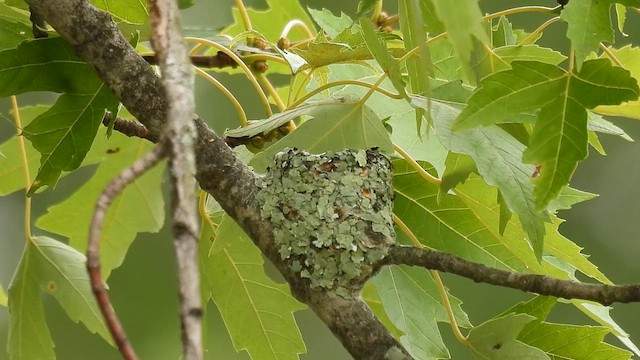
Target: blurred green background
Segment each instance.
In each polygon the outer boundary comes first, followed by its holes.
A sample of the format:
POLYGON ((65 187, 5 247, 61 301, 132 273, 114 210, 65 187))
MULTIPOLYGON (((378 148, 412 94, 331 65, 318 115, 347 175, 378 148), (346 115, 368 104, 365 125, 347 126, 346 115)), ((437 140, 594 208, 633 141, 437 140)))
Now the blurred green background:
MULTIPOLYGON (((606 158, 592 151, 590 157, 581 164, 572 182, 573 187, 601 195, 596 199, 559 214, 568 221, 561 227, 562 233, 579 244, 604 273, 617 283, 640 283, 638 255, 640 251, 640 189, 639 143, 628 143, 618 138, 601 137, 608 154, 606 158)), ((166 230, 159 234, 142 234, 134 243, 123 266, 114 271, 109 281, 113 303, 141 359, 178 359, 180 352, 175 266, 171 241, 166 230)), ((91 334, 81 325, 71 322, 52 297, 43 295, 49 328, 55 341, 59 360, 77 360, 84 359, 103 360, 120 359, 118 353, 98 337, 91 334)), ((500 313, 509 306, 531 296, 517 291, 477 284, 454 276, 444 275, 444 282, 462 300, 472 322, 478 324, 500 313)), ((0 283, 7 289, 23 248, 23 193, 18 193, 0 199, 0 283)), ((350 359, 349 355, 309 310, 296 314, 308 351, 301 359, 311 360, 328 359, 350 359)), ((197 112, 219 131, 236 125, 235 115, 224 119, 218 114, 235 114, 234 108, 219 92, 202 80, 197 80, 197 112)), ((196 28, 220 29, 230 23, 232 0, 200 1, 184 12, 184 24, 196 28)), ((223 324, 214 306, 210 306, 207 322, 208 359, 250 359, 245 353, 238 354, 234 351, 223 324)), ((47 206, 63 199, 93 172, 90 168, 81 170, 78 175, 63 178, 55 191, 47 191, 34 198, 33 215, 34 220, 46 211, 47 206)), ((220 75, 219 79, 242 101, 250 118, 261 118, 262 112, 253 93, 244 77, 220 75)), ((616 305, 612 313, 620 325, 629 332, 636 343, 640 343, 640 304, 616 305)), ((570 306, 557 305, 549 320, 579 324, 595 324, 570 306)), ((560 48, 566 53, 569 44, 564 35, 565 25, 558 22, 545 32, 540 44, 560 48)), ((488 12, 524 5, 555 6, 554 1, 500 1, 480 0, 483 11, 488 12)), ((302 1, 303 5, 318 9, 323 7, 351 14, 355 13, 356 1, 302 1)), ((0 142, 15 134, 9 113, 9 99, 0 99, 0 142)), ((626 30, 630 38, 619 37, 620 47, 634 38, 637 46, 640 42, 640 15, 629 14, 626 30)), ((467 359, 471 356, 456 343, 447 324, 441 324, 442 333, 454 359, 467 359)), ((549 17, 541 15, 517 15, 510 18, 517 27, 532 30, 549 17)), ((0 359, 6 358, 8 319, 7 308, 1 307, 0 312, 0 359)), ((52 102, 51 94, 38 93, 18 97, 21 105, 52 102)), ((640 139, 640 122, 614 118, 616 124, 622 127, 634 138, 640 139)), ((247 5, 257 8, 266 8, 265 1, 244 1, 247 5)), ((387 0, 385 10, 395 14, 396 4, 387 0)), ((612 344, 623 346, 614 338, 607 338, 612 344)))

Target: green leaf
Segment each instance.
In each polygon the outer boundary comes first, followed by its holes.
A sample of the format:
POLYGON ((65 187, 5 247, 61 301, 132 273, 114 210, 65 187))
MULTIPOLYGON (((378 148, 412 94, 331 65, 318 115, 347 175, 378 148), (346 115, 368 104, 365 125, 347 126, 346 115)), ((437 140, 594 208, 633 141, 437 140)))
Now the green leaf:
MULTIPOLYGON (((609 49, 624 66, 624 68, 630 71, 632 77, 636 79, 640 79, 640 48, 629 45, 620 49, 610 48, 609 49)), ((628 117, 633 119, 640 120, 640 102, 639 100, 625 102, 619 105, 599 106, 595 109, 596 112, 603 115, 620 116, 628 117)))
MULTIPOLYGON (((563 279, 575 279, 574 272, 577 270, 596 280, 607 284, 611 283, 585 255, 581 253, 582 249, 559 233, 558 228, 562 221, 552 216, 552 222, 545 225, 546 236, 545 241, 545 254, 541 263, 531 257, 531 252, 522 240, 526 235, 522 228, 519 219, 513 217, 508 221, 503 235, 490 242, 486 240, 482 243, 491 244, 499 241, 516 257, 520 260, 523 265, 514 264, 513 270, 523 272, 530 272, 548 275, 563 279), (562 264, 569 264, 569 266, 556 266, 562 264)), ((496 203, 497 190, 488 186, 480 177, 472 175, 465 183, 456 187, 455 192, 465 205, 469 208, 488 231, 495 236, 497 232, 500 215, 500 208, 496 203)), ((484 239, 491 239, 489 236, 484 239)))
POLYGON ((587 117, 586 108, 592 108, 604 104, 617 104, 621 102, 636 99, 639 92, 637 83, 626 70, 612 67, 609 61, 603 59, 586 61, 581 71, 577 74, 569 73, 555 66, 536 62, 514 62, 511 70, 500 72, 485 78, 480 89, 469 99, 469 103, 458 118, 456 126, 461 129, 498 122, 521 113, 541 108, 538 118, 529 142, 529 148, 524 152, 523 161, 541 166, 540 176, 536 180, 535 196, 537 209, 544 209, 549 203, 569 181, 579 161, 587 156, 587 117))
MULTIPOLYGON (((431 106, 432 110, 431 116, 436 128, 436 133, 445 147, 453 152, 467 155, 473 158, 479 173, 489 185, 498 187, 509 209, 518 216, 535 253, 539 258, 542 254, 545 230, 543 223, 549 219, 547 213, 536 209, 532 186, 530 178, 534 171, 533 166, 523 164, 521 159, 525 146, 497 126, 493 126, 462 131, 452 131, 454 120, 460 114, 459 110, 447 104, 432 100, 431 106)), ((417 106, 425 106, 422 99, 415 97, 413 102, 417 106)))
POLYGON ((518 336, 518 340, 539 348, 554 358, 589 359, 629 359, 632 354, 603 342, 604 338, 611 330, 606 327, 578 326, 555 324, 543 322, 546 318, 556 303, 557 298, 542 296, 537 296, 530 300, 517 304, 503 314, 516 313, 523 313, 535 316, 539 320, 528 324, 518 336))
POLYGON ((448 156, 448 152, 442 145, 435 134, 431 133, 427 133, 427 124, 421 128, 421 132, 419 136, 416 135, 416 129, 412 119, 415 115, 409 105, 404 101, 395 101, 392 109, 396 114, 386 123, 392 127, 391 139, 393 143, 399 146, 409 154, 414 160, 425 161, 434 166, 438 174, 442 174, 445 169, 445 160, 448 156), (401 111, 400 103, 406 106, 407 111, 401 111))
POLYGON ((15 275, 8 289, 9 298, 8 309, 10 315, 8 349, 10 360, 37 359, 55 359, 54 343, 46 323, 43 305, 40 295, 40 286, 36 271, 32 265, 33 259, 30 253, 31 246, 27 245, 19 264, 15 275))
POLYGON ((18 44, 27 39, 31 38, 32 31, 31 27, 28 26, 23 23, 17 21, 13 21, 0 17, 0 51, 7 49, 15 48, 18 44))
POLYGON ((0 305, 6 307, 7 307, 8 303, 8 299, 3 286, 0 283, 0 305))
POLYGON ((347 148, 352 149, 367 149, 373 147, 379 147, 383 152, 393 153, 393 147, 386 129, 375 113, 365 105, 351 97, 333 105, 320 107, 309 113, 314 118, 304 122, 297 130, 283 138, 254 157, 250 164, 259 172, 264 171, 276 153, 287 147, 306 150, 312 153, 321 153, 327 151, 335 151, 347 148))
MULTIPOLYGON (((0 146, 0 153, 5 155, 0 157, 0 196, 8 195, 25 187, 24 171, 23 166, 18 136, 13 136, 0 146)), ((49 106, 36 106, 34 107, 24 107, 19 109, 22 125, 26 127, 34 118, 48 110, 49 106)), ((28 166, 30 174, 34 174, 38 171, 40 154, 32 147, 30 142, 26 141, 24 142, 26 153, 28 166)))
POLYGON ((536 180, 535 196, 538 208, 546 207, 559 193, 562 188, 569 182, 579 162, 588 156, 587 115, 586 108, 593 108, 602 104, 617 104, 625 101, 637 99, 639 91, 635 79, 631 78, 627 70, 612 67, 609 61, 601 59, 584 62, 581 72, 566 80, 565 88, 557 99, 547 104, 542 108, 530 139, 529 147, 523 155, 523 161, 541 165, 540 175, 536 180))
POLYGON ((533 316, 538 320, 541 321, 545 320, 557 302, 557 298, 552 297, 548 296, 544 296, 538 295, 527 301, 520 302, 504 312, 499 317, 510 314, 527 314, 533 316))
POLYGON ((490 320, 476 327, 470 331, 468 338, 469 342, 469 346, 473 348, 473 355, 475 359, 550 359, 547 355, 539 349, 529 346, 522 342, 516 339, 526 324, 535 319, 533 316, 522 314, 512 314, 499 318, 490 320))
MULTIPOLYGON (((312 21, 301 5, 297 0, 266 0, 268 10, 257 10, 250 8, 247 9, 253 28, 257 30, 272 42, 277 42, 280 37, 281 30, 285 27, 287 23, 293 19, 298 19, 311 27, 312 21)), ((242 18, 238 9, 235 6, 232 10, 234 22, 232 25, 222 30, 222 33, 232 35, 238 34, 246 30, 242 18)), ((304 39, 302 31, 293 31, 289 36, 289 40, 304 39)), ((314 32, 313 26, 310 31, 314 32)))
POLYGON ((576 299, 571 301, 576 307, 582 311, 592 319, 601 325, 607 328, 629 349, 636 355, 640 357, 640 349, 629 339, 629 335, 614 321, 610 314, 611 307, 576 299))
POLYGON ((101 82, 89 65, 74 55, 74 51, 62 38, 46 38, 21 43, 17 49, 4 50, 0 52, 0 97, 4 97, 34 91, 51 91, 60 93, 81 94, 89 94, 94 92, 101 82))
POLYGON ((22 43, 17 49, 0 52, 0 96, 6 96, 33 91, 51 91, 64 93, 48 111, 40 115, 23 129, 23 133, 42 155, 40 170, 28 194, 32 194, 43 185, 54 187, 63 171, 72 171, 80 165, 92 143, 106 108, 115 108, 118 102, 110 90, 105 87, 92 70, 90 66, 75 56, 73 49, 60 38, 50 38, 22 43))
POLYGON ((604 119, 603 117, 592 112, 588 112, 588 120, 587 127, 589 131, 597 132, 609 135, 618 136, 625 140, 631 142, 635 141, 622 129, 610 122, 604 119))
POLYGON ((491 74, 508 69, 510 64, 515 61, 535 61, 548 64, 557 65, 564 61, 567 58, 559 52, 553 50, 548 48, 539 47, 538 45, 508 45, 492 49, 492 52, 484 52, 482 56, 475 60, 472 69, 479 80, 491 74))
POLYGON ((447 38, 452 45, 463 67, 467 73, 470 73, 469 65, 473 48, 473 37, 486 44, 488 41, 486 34, 481 24, 482 20, 482 14, 478 4, 478 0, 459 0, 454 3, 447 0, 430 0, 433 4, 438 18, 443 24, 448 34, 447 38))
POLYGON ((284 284, 277 284, 264 274, 263 259, 257 248, 231 218, 225 216, 215 234, 210 226, 203 226, 200 242, 200 258, 203 275, 202 290, 206 299, 211 298, 218 308, 223 319, 236 350, 246 350, 252 359, 298 359, 298 355, 307 351, 292 313, 305 308, 291 296, 288 286, 284 284))
POLYGON ((569 210, 574 205, 578 203, 594 199, 599 196, 592 193, 586 192, 579 190, 566 186, 561 191, 558 197, 552 201, 549 205, 549 209, 553 214, 559 210, 569 210))
POLYGON ((119 23, 123 22, 129 24, 143 25, 147 20, 148 16, 148 12, 146 4, 146 1, 115 0, 92 0, 93 4, 100 9, 108 11, 115 21, 119 23))
POLYGON ((350 17, 345 14, 341 12, 340 17, 337 17, 328 10, 323 8, 322 10, 316 10, 311 8, 307 8, 312 18, 329 37, 333 38, 352 25, 353 21, 350 17))
POLYGON ((386 328, 394 337, 399 339, 403 334, 393 323, 389 318, 385 310, 379 295, 375 287, 370 283, 372 282, 367 282, 364 287, 361 295, 363 300, 364 300, 375 315, 386 328))
POLYGON ((603 342, 605 336, 610 332, 606 327, 583 326, 579 326, 559 324, 555 324, 543 322, 522 332, 517 339, 529 345, 540 349, 553 358, 569 358, 578 360, 609 359, 627 359, 631 358, 631 353, 612 346, 603 342))
MULTIPOLYGON (((394 325, 405 334, 398 339, 413 357, 418 359, 435 358, 449 358, 449 353, 441 338, 437 322, 448 322, 447 312, 441 302, 437 286, 427 270, 405 266, 394 266, 385 268, 371 281, 378 292, 386 313, 394 325)), ((450 296, 451 301, 459 326, 470 327, 469 320, 460 307, 461 301, 450 296)))
POLYGON ((396 89, 401 95, 405 96, 405 86, 400 69, 399 63, 396 59, 392 57, 387 48, 385 43, 381 38, 378 33, 375 32, 369 19, 361 16, 359 22, 365 42, 369 50, 383 71, 388 74, 389 78, 396 89))
MULTIPOLYGON (((41 229, 68 237, 70 245, 82 252, 86 251, 89 227, 95 203, 108 182, 149 151, 154 145, 145 140, 130 138, 115 132, 110 139, 106 139, 104 128, 89 155, 89 160, 99 162, 100 165, 91 179, 66 200, 48 208, 48 212, 37 220, 36 225, 41 229)), ((107 279, 111 271, 121 265, 130 246, 139 232, 158 232, 164 223, 164 205, 161 189, 164 166, 156 166, 125 188, 122 194, 115 199, 107 212, 101 237, 101 261, 103 278, 107 279)))
MULTIPOLYGON (((403 36, 405 50, 408 52, 417 47, 418 51, 416 55, 409 58, 406 62, 406 67, 409 77, 409 84, 412 93, 423 95, 428 97, 430 88, 429 76, 432 74, 432 65, 428 47, 427 46, 427 35, 424 28, 423 21, 422 8, 419 1, 414 0, 399 1, 400 23, 403 36)), ((418 134, 420 132, 424 110, 416 108, 416 121, 418 134)))
POLYGON ((90 286, 85 264, 86 260, 85 256, 70 246, 46 236, 33 237, 28 252, 30 259, 29 267, 32 266, 41 289, 54 297, 65 311, 71 320, 84 323, 91 332, 98 334, 111 344, 111 337, 98 307, 90 286))
POLYGON ((467 155, 450 152, 447 155, 445 163, 445 171, 441 177, 442 182, 440 186, 439 196, 445 194, 450 190, 460 183, 463 183, 469 177, 471 173, 476 172, 477 174, 477 168, 472 158, 467 155))
POLYGON ((99 84, 94 91, 84 94, 63 94, 47 112, 36 117, 28 126, 23 129, 23 134, 42 155, 40 162, 40 169, 28 192, 29 196, 33 195, 39 188, 46 185, 54 188, 63 171, 71 171, 77 169, 81 164, 92 145, 105 113, 106 109, 116 107, 118 102, 112 92, 104 84, 99 84))
MULTIPOLYGON (((561 14, 561 18, 568 23, 567 36, 570 40, 576 55, 576 61, 579 68, 590 53, 597 50, 601 42, 614 43, 614 35, 611 23, 610 11, 613 0, 585 0, 583 1, 576 1, 565 7, 561 14)), ((640 1, 636 0, 619 0, 615 2, 628 6, 640 7, 640 1)))
POLYGON ((520 113, 541 108, 548 103, 557 99, 564 90, 566 71, 554 65, 537 62, 513 62, 511 70, 499 72, 485 78, 482 82, 482 87, 475 91, 457 120, 456 129, 466 129, 481 125, 493 124, 520 113))
POLYGON ((53 296, 73 322, 81 322, 92 332, 98 334, 108 342, 113 343, 91 290, 85 266, 86 258, 74 249, 49 237, 40 236, 32 238, 27 245, 16 274, 9 288, 9 311, 11 315, 9 342, 9 352, 12 359, 56 359, 53 350, 54 345, 47 327, 40 293, 40 289, 53 296))

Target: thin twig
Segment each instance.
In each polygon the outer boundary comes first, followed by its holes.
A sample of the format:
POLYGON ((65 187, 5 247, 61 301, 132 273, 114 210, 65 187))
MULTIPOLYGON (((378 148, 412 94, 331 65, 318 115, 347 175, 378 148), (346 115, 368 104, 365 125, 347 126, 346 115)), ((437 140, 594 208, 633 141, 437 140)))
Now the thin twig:
POLYGON ((377 265, 405 265, 418 266, 429 269, 455 274, 472 280, 476 282, 485 283, 545 295, 569 299, 580 299, 594 301, 606 306, 617 302, 621 303, 640 302, 640 284, 628 285, 616 285, 583 283, 569 280, 563 280, 544 275, 521 273, 493 268, 463 259, 452 254, 409 246, 392 246, 387 257, 377 265))
POLYGON ((183 38, 179 10, 176 2, 172 0, 153 0, 148 2, 152 29, 151 41, 157 57, 162 76, 161 81, 165 96, 168 103, 167 122, 163 137, 167 141, 170 160, 170 174, 172 193, 172 211, 174 247, 176 252, 183 351, 185 360, 203 360, 202 325, 202 307, 200 293, 200 282, 198 264, 199 219, 197 210, 196 185, 194 177, 196 172, 194 146, 197 136, 197 131, 193 121, 195 105, 193 91, 195 74, 189 58, 189 53, 183 38))
MULTIPOLYGON (((158 139, 142 124, 138 122, 134 121, 127 120, 122 118, 116 118, 113 124, 113 129, 129 137, 137 137, 148 140, 154 143, 158 143, 158 139)), ((109 126, 112 120, 112 114, 109 112, 107 112, 104 117, 102 122, 104 126, 109 126)))
POLYGON ((100 237, 104 221, 108 208, 112 202, 122 191, 126 186, 134 181, 144 173, 158 163, 164 157, 164 147, 161 143, 143 157, 138 160, 128 168, 122 171, 119 176, 110 181, 101 194, 96 204, 90 226, 89 238, 87 248, 87 266, 91 287, 108 328, 124 359, 129 360, 135 360, 137 357, 111 304, 101 275, 100 254, 100 237))

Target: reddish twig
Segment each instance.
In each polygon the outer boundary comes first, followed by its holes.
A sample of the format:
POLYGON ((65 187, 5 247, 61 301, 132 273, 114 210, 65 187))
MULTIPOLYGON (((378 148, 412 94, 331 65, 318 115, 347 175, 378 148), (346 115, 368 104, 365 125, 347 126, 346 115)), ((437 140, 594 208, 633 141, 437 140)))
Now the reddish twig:
POLYGON ((151 40, 162 75, 161 81, 168 106, 166 125, 163 136, 167 143, 170 161, 170 173, 172 192, 172 207, 173 233, 177 264, 183 351, 185 360, 201 360, 203 356, 202 329, 202 310, 198 262, 199 217, 195 192, 196 184, 194 177, 196 173, 194 146, 197 136, 197 130, 193 121, 195 105, 193 91, 194 73, 182 35, 179 10, 175 0, 148 0, 152 30, 151 40))
POLYGON ((164 147, 162 143, 138 160, 128 168, 122 171, 119 176, 110 181, 101 194, 96 204, 90 226, 89 238, 87 248, 87 266, 91 287, 108 328, 124 359, 129 360, 135 360, 137 357, 111 304, 101 275, 100 254, 100 237, 105 216, 108 208, 112 202, 122 191, 126 186, 134 181, 144 173, 158 163, 165 155, 164 147))
POLYGON ((519 290, 568 299, 580 299, 594 301, 604 305, 608 305, 618 302, 623 303, 640 302, 640 284, 630 285, 615 285, 582 283, 568 280, 562 280, 544 275, 521 273, 493 268, 466 260, 451 254, 422 248, 403 246, 392 246, 387 257, 377 265, 408 265, 455 274, 475 281, 519 290))

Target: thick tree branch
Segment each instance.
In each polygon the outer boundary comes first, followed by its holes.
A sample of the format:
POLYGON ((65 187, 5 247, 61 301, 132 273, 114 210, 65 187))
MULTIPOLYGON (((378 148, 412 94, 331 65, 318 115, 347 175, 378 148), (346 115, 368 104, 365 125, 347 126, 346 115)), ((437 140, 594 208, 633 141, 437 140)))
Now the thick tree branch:
MULTIPOLYGON (((407 352, 377 319, 360 299, 340 299, 316 290, 310 290, 308 281, 292 274, 288 267, 282 261, 273 240, 273 231, 270 224, 261 218, 259 205, 256 199, 256 176, 204 122, 195 118, 198 136, 195 146, 196 160, 196 178, 201 188, 211 194, 223 208, 245 231, 261 250, 276 266, 290 284, 293 295, 299 300, 309 305, 320 318, 325 322, 355 359, 393 359, 411 359, 407 352)), ((164 128, 168 105, 162 93, 159 79, 146 61, 130 46, 108 14, 98 10, 86 0, 26 0, 62 37, 73 46, 77 54, 93 67, 98 75, 128 109, 149 131, 153 138, 159 138, 164 128)))
POLYGON ((194 144, 197 135, 194 122, 194 97, 193 93, 194 73, 182 35, 180 15, 177 4, 174 0, 149 0, 149 5, 151 24, 153 29, 151 40, 161 70, 164 93, 168 103, 167 124, 163 134, 163 144, 167 145, 168 154, 170 162, 169 171, 171 180, 173 233, 178 272, 178 285, 184 359, 189 360, 201 360, 203 356, 202 327, 202 310, 198 261, 199 216, 197 211, 195 189, 195 167, 194 144))
POLYGON ((580 299, 594 301, 604 305, 609 305, 616 302, 625 303, 640 301, 640 285, 617 285, 591 284, 559 279, 543 275, 520 273, 491 268, 481 264, 468 261, 454 255, 437 251, 414 247, 396 245, 391 248, 387 257, 381 261, 378 265, 406 265, 417 266, 454 274, 479 282, 531 292, 540 294, 569 299, 580 299))

